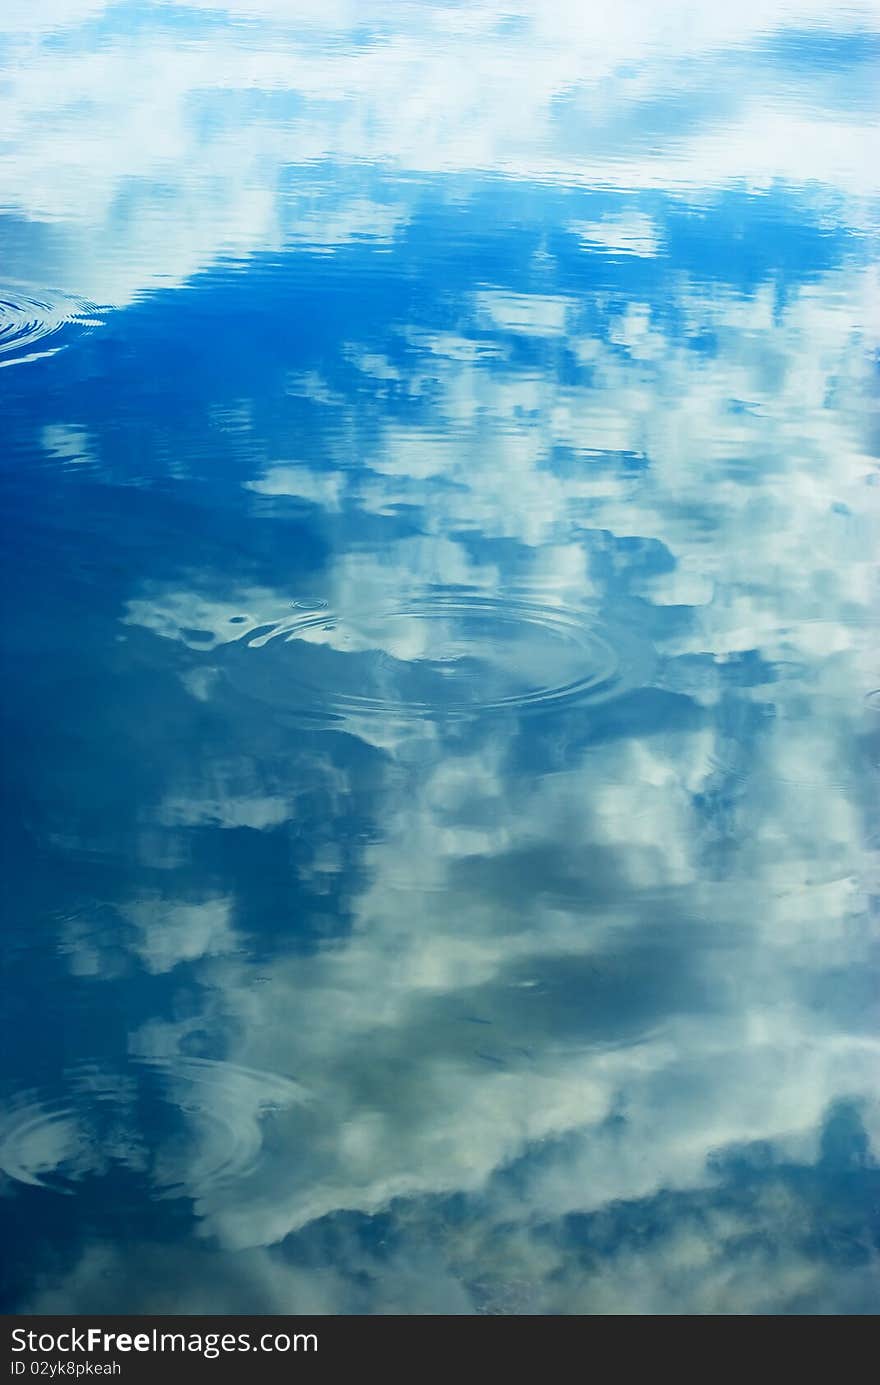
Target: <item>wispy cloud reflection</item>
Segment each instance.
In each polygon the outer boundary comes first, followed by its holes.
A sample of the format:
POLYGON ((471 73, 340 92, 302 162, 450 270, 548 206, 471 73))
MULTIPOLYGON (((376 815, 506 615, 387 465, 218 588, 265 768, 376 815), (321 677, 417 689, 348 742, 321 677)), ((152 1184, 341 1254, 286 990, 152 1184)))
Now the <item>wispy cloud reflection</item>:
MULTIPOLYGON (((800 1179, 819 1168, 822 1132, 839 1102, 852 1101, 869 1150, 880 1136, 874 1081, 880 1048, 856 991, 877 945, 864 846, 867 776, 876 744, 863 694, 879 682, 874 634, 874 463, 863 427, 871 372, 873 276, 841 268, 771 304, 764 286, 751 293, 681 291, 679 334, 672 334, 648 302, 608 306, 589 334, 569 325, 567 356, 589 361, 589 379, 571 383, 559 356, 545 352, 522 363, 478 353, 485 297, 450 346, 421 324, 390 325, 408 351, 392 357, 404 399, 430 371, 431 388, 415 425, 330 378, 327 392, 381 415, 357 467, 316 468, 272 462, 246 488, 259 497, 261 523, 282 522, 288 503, 309 505, 328 542, 319 630, 342 663, 363 657, 340 617, 396 607, 427 591, 474 592, 515 613, 523 589, 553 612, 577 601, 654 651, 620 703, 554 708, 546 720, 394 716, 410 664, 432 657, 433 641, 373 622, 364 641, 385 654, 383 715, 329 699, 338 730, 330 758, 345 762, 343 731, 382 752, 343 935, 310 957, 275 958, 254 1001, 252 964, 226 961, 199 1026, 233 1025, 235 1061, 297 1075, 318 1094, 307 1119, 274 1132, 252 1177, 233 1188, 194 1197, 204 1229, 230 1248, 275 1244, 329 1215, 390 1212, 398 1237, 420 1239, 422 1199, 469 1197, 465 1225, 444 1231, 443 1267, 468 1263, 470 1303, 512 1295, 508 1311, 719 1311, 791 1311, 822 1299, 828 1278, 804 1244, 816 1214, 800 1179), (625 1203, 654 1226, 650 1251, 632 1249, 623 1211, 613 1253, 590 1248, 595 1223, 568 1224, 625 1203), (364 552, 356 539, 365 515, 394 516, 403 498, 419 529, 364 552), (788 1249, 777 1273, 751 1244, 757 1229, 788 1249), (741 1205, 736 1156, 742 1149, 758 1202, 741 1205), (627 454, 648 460, 628 475, 618 460, 627 454), (712 334, 712 350, 695 353, 688 341, 712 334)), ((193 588, 151 586, 124 617, 196 651, 189 625, 201 625, 217 708, 239 717, 242 692, 294 717, 298 692, 261 671, 243 684, 241 668, 274 649, 267 634, 286 594, 265 595, 241 628, 229 623, 249 602, 233 581, 210 619, 193 588)), ((546 298, 524 295, 491 329, 512 343, 551 321, 546 298)), ((313 643, 286 615, 281 624, 292 671, 314 687, 313 643)), ((485 678, 498 621, 463 655, 469 678, 485 678)), ((847 1302, 866 1297, 873 1272, 867 1261, 837 1284, 847 1302)), ((181 1030, 153 1024, 134 1043, 173 1053, 181 1030)), ((320 893, 321 858, 302 877, 320 893)), ((243 819, 234 800, 216 816, 243 819)))
POLYGON ((417 182, 396 181, 388 199, 372 195, 362 169, 374 164, 394 175, 489 174, 596 189, 665 190, 700 203, 729 185, 763 190, 777 181, 823 187, 861 199, 876 195, 875 99, 857 77, 874 55, 879 16, 871 0, 847 6, 831 25, 821 0, 755 0, 732 8, 690 0, 659 8, 648 0, 589 7, 565 0, 455 6, 383 0, 361 3, 161 4, 144 13, 131 3, 59 0, 47 9, 5 5, 0 27, 8 76, 0 107, 7 139, 0 161, 5 211, 44 223, 39 235, 9 237, 6 274, 67 287, 103 303, 126 303, 142 289, 177 284, 219 260, 297 244, 329 248, 364 239, 390 243, 423 198, 417 182), (834 45, 841 30, 847 40, 847 87, 843 94, 834 45))
POLYGON ((670 6, 315 4, 155 5, 132 34, 131 6, 94 3, 47 9, 44 43, 14 5, 0 22, 11 61, 2 230, 14 272, 118 307, 35 406, 22 370, 9 426, 19 546, 4 559, 18 606, 3 630, 23 677, 5 706, 17 818, 9 883, 33 934, 14 940, 23 1034, 30 1034, 28 947, 49 956, 74 1046, 42 1036, 0 1122, 6 1208, 24 1196, 89 1207, 95 1234, 57 1212, 58 1269, 29 1259, 13 1296, 30 1311, 653 1313, 869 1312, 876 1302, 879 1124, 876 1015, 880 654, 876 642, 878 279, 872 262, 875 98, 859 74, 876 47, 877 8, 854 7, 833 31, 817 3, 670 6), (137 1214, 124 1248, 104 1209, 107 1185, 137 1214))

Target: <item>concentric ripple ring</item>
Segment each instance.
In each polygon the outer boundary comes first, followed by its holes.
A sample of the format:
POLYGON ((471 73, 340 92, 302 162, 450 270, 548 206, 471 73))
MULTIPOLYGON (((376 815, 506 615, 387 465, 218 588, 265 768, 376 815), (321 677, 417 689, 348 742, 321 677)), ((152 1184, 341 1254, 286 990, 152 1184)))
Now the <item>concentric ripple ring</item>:
POLYGON ((98 310, 94 305, 65 294, 41 291, 38 297, 10 286, 0 286, 0 368, 30 362, 53 354, 67 346, 79 334, 101 324, 97 317, 98 310))
POLYGON ((645 678, 653 656, 630 632, 601 621, 591 613, 537 602, 445 591, 428 593, 385 608, 346 615, 327 609, 298 613, 294 618, 254 629, 226 649, 223 668, 233 686, 253 697, 283 709, 404 718, 450 717, 556 708, 575 702, 606 700, 645 678))
POLYGON ((147 1176, 156 1196, 196 1196, 245 1176, 257 1166, 262 1148, 264 1119, 309 1101, 311 1093, 291 1078, 219 1061, 179 1057, 134 1057, 126 1070, 105 1072, 87 1063, 65 1073, 54 1087, 22 1091, 0 1106, 0 1173, 18 1183, 72 1196, 84 1180, 103 1177, 113 1165, 127 1166, 147 1176), (149 1138, 137 1113, 140 1100, 157 1095, 167 1115, 174 1112, 181 1119, 177 1139, 167 1144, 167 1135, 149 1138))

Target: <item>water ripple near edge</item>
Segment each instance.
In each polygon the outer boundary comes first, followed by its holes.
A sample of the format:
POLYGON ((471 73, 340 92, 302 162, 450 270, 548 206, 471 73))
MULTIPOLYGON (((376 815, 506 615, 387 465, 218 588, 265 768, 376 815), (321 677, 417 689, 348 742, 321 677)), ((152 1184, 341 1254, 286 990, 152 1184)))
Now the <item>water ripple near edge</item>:
POLYGON ((30 362, 53 354, 67 346, 81 333, 100 325, 97 306, 68 295, 54 292, 40 291, 38 298, 16 287, 0 285, 0 368, 30 362))
POLYGON ((121 1154, 123 1142, 118 1139, 118 1123, 129 1104, 130 1093, 123 1078, 84 1063, 68 1074, 60 1086, 19 1091, 0 1110, 0 1171, 13 1181, 70 1195, 75 1185, 88 1176, 105 1172, 111 1145, 121 1154), (109 1138, 112 1126, 117 1125, 117 1139, 109 1138))
POLYGON ((149 1179, 159 1196, 195 1196, 244 1176, 257 1165, 263 1142, 263 1120, 269 1115, 308 1101, 306 1088, 286 1077, 209 1059, 137 1057, 125 1072, 105 1071, 86 1063, 68 1072, 56 1086, 19 1092, 0 1111, 0 1171, 15 1182, 70 1195, 84 1179, 104 1176, 114 1164, 142 1173, 149 1168, 149 1179), (140 1101, 157 1096, 165 1108, 183 1119, 176 1137, 149 1140, 138 1111, 140 1101))

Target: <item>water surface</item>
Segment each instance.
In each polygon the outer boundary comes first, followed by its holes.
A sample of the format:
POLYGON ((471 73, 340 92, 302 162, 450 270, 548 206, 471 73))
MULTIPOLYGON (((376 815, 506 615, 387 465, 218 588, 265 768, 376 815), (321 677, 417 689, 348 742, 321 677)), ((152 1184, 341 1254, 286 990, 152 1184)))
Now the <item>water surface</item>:
POLYGON ((880 17, 876 5, 774 0, 592 6, 561 0, 233 0, 5 2, 0 22, 0 388, 2 392, 3 1070, 0 1098, 2 1306, 6 1311, 387 1314, 873 1314, 880 1303, 880 945, 880 703, 877 234, 880 17))

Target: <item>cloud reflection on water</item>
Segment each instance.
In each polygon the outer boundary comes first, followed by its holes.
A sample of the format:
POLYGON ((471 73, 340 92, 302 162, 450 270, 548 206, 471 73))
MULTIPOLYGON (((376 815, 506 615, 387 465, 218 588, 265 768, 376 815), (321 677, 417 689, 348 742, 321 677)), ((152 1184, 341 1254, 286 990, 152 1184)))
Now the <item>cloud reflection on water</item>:
MULTIPOLYGON (((85 1205, 110 1167, 192 1200, 193 1226, 159 1210, 123 1252, 112 1231, 70 1237, 65 1276, 36 1265, 22 1292, 29 1311, 162 1310, 171 1280, 177 1311, 472 1312, 863 1312, 876 1300, 876 863, 877 714, 864 697, 880 685, 875 635, 877 274, 870 262, 873 115, 859 82, 846 97, 819 6, 607 7, 586 27, 579 6, 366 7, 254 4, 228 12, 190 4, 127 34, 127 7, 65 6, 10 86, 16 134, 3 158, 12 262, 21 277, 50 262, 62 287, 122 306, 104 334, 122 409, 115 421, 73 372, 18 430, 73 509, 126 559, 76 633, 81 682, 66 691, 64 725, 23 763, 32 829, 59 872, 46 891, 58 964, 119 1017, 103 1091, 130 1078, 164 1116, 116 1100, 123 1130, 101 1149, 79 1078, 62 1126, 35 1087, 30 1144, 12 1107, 7 1164, 66 1180, 85 1205), (609 696, 529 697, 569 676, 521 618, 534 609, 605 639, 619 659, 609 696), (199 359, 182 385, 166 348, 176 339, 199 359), (91 690, 108 683, 113 760, 91 690), (60 149, 45 140, 49 109, 68 133, 60 149), (129 525, 118 537, 108 495, 129 525), (461 614, 483 614, 478 640, 461 614)), ((22 620, 13 634, 38 707, 62 687, 22 620)), ((873 46, 876 8, 853 10, 847 75, 873 46)), ((39 564, 21 599, 41 617, 39 564)))

